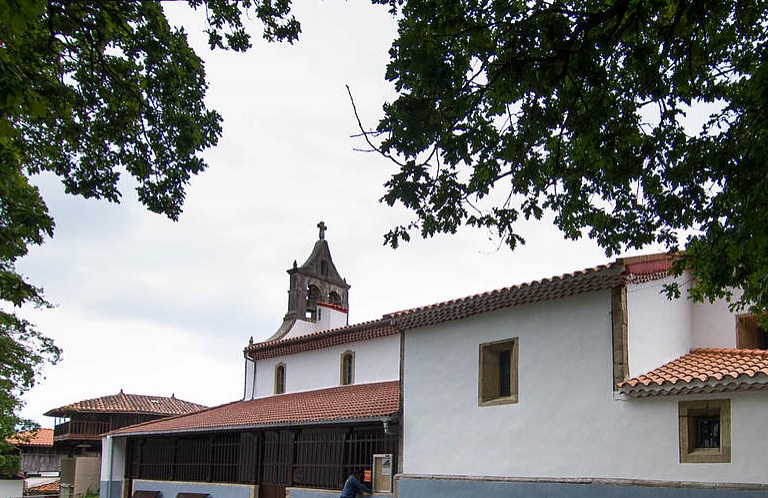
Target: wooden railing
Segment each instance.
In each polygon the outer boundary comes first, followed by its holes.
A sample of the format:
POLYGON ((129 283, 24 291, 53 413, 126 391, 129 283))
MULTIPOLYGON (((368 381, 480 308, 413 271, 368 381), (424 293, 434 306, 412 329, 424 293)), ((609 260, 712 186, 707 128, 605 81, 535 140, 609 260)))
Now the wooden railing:
POLYGON ((101 435, 111 430, 109 422, 78 420, 69 420, 69 421, 56 425, 54 429, 54 439, 58 440, 69 439, 88 439, 98 440, 101 435))

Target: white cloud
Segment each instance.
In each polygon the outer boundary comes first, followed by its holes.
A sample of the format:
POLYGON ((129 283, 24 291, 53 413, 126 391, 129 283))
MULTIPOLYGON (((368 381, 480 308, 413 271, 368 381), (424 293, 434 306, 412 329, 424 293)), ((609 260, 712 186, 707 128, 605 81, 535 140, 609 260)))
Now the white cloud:
POLYGON ((392 90, 382 77, 395 24, 383 9, 362 3, 330 1, 297 5, 304 26, 302 38, 295 46, 265 45, 259 38, 247 54, 206 51, 199 16, 189 18, 178 4, 169 5, 175 19, 183 19, 205 61, 210 84, 209 104, 223 114, 225 131, 219 146, 206 154, 210 169, 191 180, 184 211, 178 224, 145 211, 128 189, 120 206, 64 196, 60 185, 48 176, 38 180, 57 223, 55 238, 33 251, 19 266, 59 308, 30 314, 33 320, 66 351, 62 363, 46 369, 46 378, 28 394, 25 415, 51 427, 53 420, 41 416, 46 410, 76 401, 118 392, 169 395, 205 404, 219 404, 242 396, 242 350, 250 336, 263 341, 277 329, 287 308, 288 267, 307 258, 317 236, 316 222, 323 219, 329 227, 328 238, 337 267, 351 285, 351 321, 370 320, 388 312, 567 272, 605 261, 592 243, 565 243, 549 224, 531 224, 526 232, 536 236, 514 255, 477 231, 414 241, 395 251, 381 245, 385 231, 409 220, 407 212, 378 203, 393 165, 379 156, 353 151, 362 144, 349 137, 358 132, 344 84, 350 83, 362 116, 373 126, 392 90))

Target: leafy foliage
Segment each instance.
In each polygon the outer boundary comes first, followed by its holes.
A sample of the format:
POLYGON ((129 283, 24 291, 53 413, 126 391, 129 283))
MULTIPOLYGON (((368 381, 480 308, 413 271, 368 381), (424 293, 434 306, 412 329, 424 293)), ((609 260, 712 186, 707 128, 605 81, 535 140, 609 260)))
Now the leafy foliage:
POLYGON ((700 2, 677 0, 632 0, 600 1, 392 0, 387 3, 400 14, 398 37, 391 48, 387 75, 398 91, 397 99, 385 106, 385 117, 367 138, 376 149, 397 161, 401 169, 389 180, 383 202, 401 203, 416 215, 411 224, 393 229, 385 239, 395 247, 416 229, 423 236, 455 231, 462 225, 491 228, 512 248, 524 240, 516 230, 521 219, 540 219, 546 211, 554 213, 554 222, 567 238, 577 239, 585 235, 595 240, 608 254, 657 243, 672 251, 686 249, 676 269, 692 268, 697 278, 692 297, 699 299, 732 298, 736 307, 768 308, 768 120, 767 10, 765 2, 752 0, 700 2), (701 129, 690 124, 696 113, 703 114, 701 129))
MULTIPOLYGON (((22 405, 21 394, 33 387, 43 364, 59 360, 60 350, 16 312, 23 305, 48 306, 40 289, 30 284, 15 268, 16 261, 53 234, 54 223, 37 188, 28 181, 31 175, 47 171, 60 177, 68 193, 115 202, 120 200, 119 184, 122 173, 134 177, 138 198, 152 211, 178 220, 190 178, 207 168, 200 153, 216 144, 221 134, 220 115, 203 104, 207 87, 202 61, 188 45, 185 31, 171 27, 158 0, 97 1, 75 0, 12 0, 0 3, 0 229, 0 447, 9 435, 34 425, 15 415, 22 405)), ((264 24, 263 36, 270 41, 294 41, 301 28, 290 12, 290 0, 189 0, 191 7, 206 9, 210 47, 245 51, 251 43, 242 23, 243 16, 252 12, 264 24)), ((12 470, 14 457, 1 456, 0 465, 6 471, 12 470)))

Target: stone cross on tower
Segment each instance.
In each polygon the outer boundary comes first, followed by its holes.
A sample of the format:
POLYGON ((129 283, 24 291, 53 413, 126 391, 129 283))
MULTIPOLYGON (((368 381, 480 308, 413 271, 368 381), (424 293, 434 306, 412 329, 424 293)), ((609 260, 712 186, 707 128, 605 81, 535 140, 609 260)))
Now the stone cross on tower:
POLYGON ((325 232, 327 228, 324 222, 320 221, 317 225, 319 229, 319 237, 321 240, 325 238, 325 232))

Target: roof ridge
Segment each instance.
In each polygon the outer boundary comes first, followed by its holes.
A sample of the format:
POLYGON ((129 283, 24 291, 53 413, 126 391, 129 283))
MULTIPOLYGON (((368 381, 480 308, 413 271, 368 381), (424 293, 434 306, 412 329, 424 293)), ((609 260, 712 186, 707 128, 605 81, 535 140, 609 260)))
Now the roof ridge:
POLYGON ((317 331, 302 335, 249 344, 245 349, 250 351, 279 345, 281 346, 318 338, 327 335, 331 335, 346 332, 357 331, 384 325, 392 325, 391 320, 384 318, 380 318, 355 324, 317 331))
POLYGON ((236 400, 211 407, 207 407, 201 410, 193 412, 173 415, 159 419, 147 421, 127 426, 121 427, 109 433, 122 431, 123 429, 141 427, 150 424, 156 423, 160 421, 171 421, 176 419, 204 413, 215 409, 219 409, 230 405, 244 401, 245 400, 236 400))
POLYGON ((122 390, 117 393, 76 401, 47 411, 44 415, 49 416, 61 416, 60 414, 71 412, 94 412, 105 413, 126 412, 171 415, 207 408, 207 406, 175 397, 175 394, 171 396, 166 396, 139 394, 126 394, 122 390))
POLYGON ((758 349, 734 348, 694 348, 689 351, 689 354, 706 354, 711 355, 724 354, 744 356, 761 357, 768 358, 768 350, 758 349))
POLYGON ((563 281, 567 279, 574 279, 590 275, 597 272, 610 270, 617 266, 615 261, 595 266, 529 281, 524 282, 477 293, 425 305, 389 313, 383 315, 384 318, 395 318, 404 315, 424 311, 431 309, 463 303, 471 300, 524 289, 563 281))

